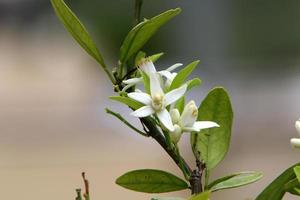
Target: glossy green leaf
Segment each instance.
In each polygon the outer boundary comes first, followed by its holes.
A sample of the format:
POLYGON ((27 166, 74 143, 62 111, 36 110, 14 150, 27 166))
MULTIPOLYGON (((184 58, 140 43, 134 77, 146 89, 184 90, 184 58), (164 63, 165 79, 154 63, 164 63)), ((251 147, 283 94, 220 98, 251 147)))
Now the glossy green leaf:
POLYGON ((151 198, 151 200, 186 200, 186 199, 178 197, 153 197, 155 198, 151 198))
POLYGON ((195 78, 193 79, 188 81, 187 84, 187 91, 188 91, 197 86, 200 86, 202 82, 199 78, 195 78))
POLYGON ((126 105, 135 110, 138 109, 143 106, 143 104, 132 99, 127 97, 117 96, 110 96, 112 97, 108 97, 112 100, 114 100, 122 103, 126 105))
POLYGON ((52 5, 58 17, 64 25, 65 27, 73 37, 81 46, 85 51, 95 59, 103 66, 105 66, 104 60, 103 59, 100 53, 90 36, 86 29, 76 16, 71 10, 65 3, 63 0, 51 0, 52 5))
POLYGON ((281 200, 285 194, 286 192, 286 190, 285 185, 292 180, 296 178, 296 176, 294 172, 294 167, 298 165, 300 165, 300 163, 297 164, 291 167, 286 170, 278 177, 263 190, 256 199, 257 200, 281 200))
POLYGON ((188 200, 208 200, 210 196, 211 192, 212 191, 207 191, 200 193, 201 194, 191 196, 188 200))
POLYGON ((181 9, 177 8, 176 9, 172 9, 165 12, 159 15, 154 17, 149 20, 145 20, 133 28, 126 37, 121 47, 120 52, 120 59, 121 63, 125 63, 130 57, 140 50, 140 49, 156 32, 159 28, 181 12, 181 9))
POLYGON ((177 177, 176 176, 164 171, 151 169, 144 169, 140 170, 137 170, 129 172, 123 175, 116 180, 116 183, 121 186, 128 189, 140 192, 151 193, 160 193, 176 191, 182 190, 188 188, 188 184, 183 180, 177 177))
POLYGON ((170 86, 169 90, 171 90, 175 89, 179 87, 185 82, 188 77, 193 71, 199 63, 200 61, 198 60, 196 61, 195 61, 191 63, 181 70, 180 70, 172 82, 170 86))
POLYGON ((161 52, 162 53, 158 53, 151 56, 149 56, 149 59, 154 63, 162 56, 165 54, 161 52))
POLYGON ((255 182, 262 178, 262 173, 258 172, 242 172, 224 177, 223 177, 215 181, 208 186, 208 189, 214 192, 215 191, 232 188, 239 187, 255 182))
POLYGON ((219 124, 221 127, 201 130, 199 133, 191 133, 191 144, 194 154, 198 159, 202 159, 205 163, 207 168, 206 173, 206 179, 208 179, 209 174, 210 170, 217 166, 221 162, 225 156, 228 150, 230 144, 231 132, 233 117, 233 113, 231 104, 230 99, 226 91, 222 88, 215 88, 211 90, 201 104, 199 108, 198 121, 213 121, 219 124))

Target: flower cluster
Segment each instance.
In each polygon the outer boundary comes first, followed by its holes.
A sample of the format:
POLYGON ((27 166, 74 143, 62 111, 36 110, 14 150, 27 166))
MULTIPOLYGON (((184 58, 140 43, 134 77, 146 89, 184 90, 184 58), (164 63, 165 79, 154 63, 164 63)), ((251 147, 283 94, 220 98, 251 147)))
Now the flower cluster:
POLYGON ((137 89, 133 92, 128 93, 128 97, 144 105, 130 114, 133 116, 141 118, 149 116, 153 116, 160 123, 158 123, 163 131, 168 132, 173 143, 177 143, 184 132, 190 132, 194 131, 198 132, 202 129, 216 127, 220 127, 217 123, 210 121, 196 121, 198 117, 198 108, 193 100, 186 104, 181 112, 174 105, 184 97, 187 91, 187 84, 185 83, 176 88, 170 89, 172 83, 177 75, 177 73, 171 72, 183 64, 178 63, 162 71, 157 71, 152 61, 147 58, 143 58, 138 67, 140 72, 145 74, 138 78, 129 79, 123 82, 128 85, 124 87, 127 89, 139 83, 143 82, 144 84, 145 92, 137 89), (149 91, 146 90, 147 81, 149 81, 149 91))
MULTIPOLYGON (((291 145, 295 148, 300 148, 300 138, 292 138, 290 141, 291 145)), ((295 126, 297 131, 300 137, 300 118, 297 122, 296 120, 295 126)))

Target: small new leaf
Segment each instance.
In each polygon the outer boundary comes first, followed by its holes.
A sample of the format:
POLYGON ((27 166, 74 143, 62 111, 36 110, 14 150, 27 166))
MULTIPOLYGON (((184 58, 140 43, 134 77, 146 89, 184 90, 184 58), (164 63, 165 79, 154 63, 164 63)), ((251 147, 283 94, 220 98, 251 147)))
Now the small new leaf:
POLYGON ((117 96, 110 96, 112 97, 108 97, 112 100, 114 100, 124 104, 135 110, 138 109, 143 106, 143 104, 132 99, 127 97, 117 96))
POLYGON ((142 22, 133 28, 126 37, 121 47, 120 52, 120 59, 121 63, 125 63, 130 57, 140 50, 143 46, 156 32, 159 28, 170 20, 181 12, 181 8, 175 8, 177 9, 172 9, 165 12, 148 20, 146 20, 142 22))
POLYGON ((179 178, 176 176, 164 171, 151 169, 143 169, 139 170, 131 171, 123 175, 116 180, 116 184, 117 184, 127 189, 128 189, 140 192, 151 193, 160 193, 176 191, 182 190, 188 188, 188 184, 183 180, 179 178))

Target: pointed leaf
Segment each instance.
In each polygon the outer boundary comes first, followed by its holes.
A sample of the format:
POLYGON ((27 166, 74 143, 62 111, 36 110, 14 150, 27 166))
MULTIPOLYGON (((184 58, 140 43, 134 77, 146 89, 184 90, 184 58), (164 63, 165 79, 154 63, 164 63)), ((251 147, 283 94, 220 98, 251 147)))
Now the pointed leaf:
POLYGON ((194 78, 194 79, 188 81, 187 84, 187 91, 191 90, 193 87, 200 86, 202 81, 198 78, 194 78))
POLYGON ((164 55, 164 53, 162 52, 160 53, 158 53, 151 56, 149 56, 149 58, 153 63, 157 61, 160 57, 164 55))
POLYGON ((281 200, 285 194, 286 192, 285 184, 286 184, 290 181, 296 178, 296 176, 293 169, 294 169, 295 166, 300 165, 300 163, 296 163, 298 164, 294 165, 286 170, 263 190, 256 199, 257 200, 281 200))
POLYGON ((220 161, 222 161, 226 154, 228 150, 230 142, 232 123, 233 117, 233 113, 231 104, 230 99, 226 91, 222 88, 215 88, 210 91, 206 98, 204 99, 199 108, 198 121, 212 121, 218 123, 221 127, 202 130, 198 133, 193 133, 191 136, 191 143, 193 151, 195 155, 198 159, 203 159, 206 165, 207 169, 206 171, 208 176, 211 169, 212 169, 218 165, 220 161))
POLYGON ((144 169, 140 170, 137 170, 129 172, 123 175, 116 180, 116 183, 121 186, 128 189, 140 192, 151 193, 160 193, 176 191, 186 189, 188 188, 188 184, 183 180, 179 178, 176 176, 164 171, 151 169, 144 169))
POLYGON ((210 196, 211 192, 212 191, 207 191, 203 192, 197 195, 194 195, 187 200, 208 200, 210 196))
POLYGON ((65 27, 73 37, 87 53, 97 60, 100 65, 105 66, 104 60, 103 59, 100 53, 90 36, 86 29, 76 16, 71 10, 65 3, 63 0, 51 0, 52 5, 58 17, 64 25, 65 27))
POLYGON ((236 174, 223 177, 215 181, 208 186, 208 189, 214 192, 220 190, 233 188, 243 186, 257 181, 262 178, 262 173, 258 172, 241 172, 236 174))
POLYGON ((120 52, 120 59, 121 63, 125 63, 130 57, 140 50, 140 49, 156 32, 159 28, 181 12, 181 9, 177 8, 176 9, 172 9, 150 19, 151 20, 146 20, 142 22, 133 28, 126 37, 121 47, 120 52))
POLYGON ((126 105, 135 110, 136 110, 143 106, 143 104, 132 99, 127 97, 117 96, 110 96, 112 97, 108 97, 112 100, 114 100, 122 103, 126 105))
POLYGON ((299 196, 300 194, 300 184, 297 178, 295 178, 291 180, 284 185, 284 190, 287 192, 291 193, 291 194, 299 196))
POLYGON ((193 71, 199 63, 200 61, 198 60, 196 61, 195 61, 191 63, 181 70, 180 70, 172 82, 170 87, 169 90, 172 90, 177 88, 181 86, 185 81, 188 77, 193 71))
POLYGON ((299 182, 300 184, 300 166, 296 166, 295 168, 294 166, 294 171, 299 182))

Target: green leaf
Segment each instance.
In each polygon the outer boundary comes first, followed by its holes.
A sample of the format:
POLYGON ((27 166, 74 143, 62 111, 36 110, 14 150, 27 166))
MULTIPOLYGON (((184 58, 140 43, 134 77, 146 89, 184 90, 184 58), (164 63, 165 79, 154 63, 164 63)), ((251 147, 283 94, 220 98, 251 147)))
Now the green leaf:
POLYGON ((142 76, 144 85, 144 90, 145 88, 146 93, 150 94, 150 79, 148 75, 144 72, 140 70, 140 72, 142 76))
POLYGON ((211 193, 211 191, 206 191, 204 192, 203 192, 197 195, 194 195, 187 200, 208 200, 211 193))
POLYGON ((153 197, 155 198, 151 198, 151 200, 186 200, 184 198, 176 197, 153 197))
POLYGON ((191 144, 195 157, 199 159, 203 159, 206 165, 206 182, 208 181, 208 177, 211 170, 215 167, 222 161, 226 154, 228 150, 230 143, 233 114, 231 103, 228 95, 224 88, 215 88, 210 91, 206 98, 204 99, 199 108, 198 121, 213 121, 219 124, 221 127, 201 130, 199 133, 191 133, 191 144))
POLYGON ((143 104, 132 99, 127 97, 117 96, 112 96, 110 97, 109 98, 109 99, 117 101, 122 103, 126 105, 135 110, 138 109, 143 106, 143 104))
POLYGON ((300 166, 296 166, 295 168, 294 166, 294 171, 299 182, 300 184, 300 166))
POLYGON ((296 176, 294 172, 294 167, 298 165, 300 165, 300 163, 296 163, 298 164, 294 165, 286 170, 278 177, 263 190, 256 199, 257 200, 281 200, 285 194, 286 192, 286 190, 285 185, 292 180, 296 178, 296 176))
POLYGON ((195 61, 191 63, 181 70, 180 70, 172 82, 170 86, 169 90, 172 90, 177 88, 181 86, 192 72, 196 67, 200 61, 198 60, 196 61, 195 61))
POLYGON ((178 109, 179 112, 182 113, 184 109, 185 103, 185 96, 182 97, 178 100, 176 102, 174 107, 177 109, 178 109))
POLYGON ((159 28, 181 12, 181 8, 175 8, 177 9, 172 9, 165 12, 148 20, 146 20, 142 22, 133 28, 126 37, 121 47, 120 52, 120 59, 121 63, 125 63, 130 57, 140 50, 140 49, 156 32, 159 28))
POLYGON ((300 196, 300 184, 297 178, 295 178, 291 180, 284 185, 284 187, 285 191, 290 193, 294 195, 300 196))
POLYGON ((145 58, 146 54, 145 52, 141 51, 139 51, 136 56, 135 61, 135 66, 137 67, 143 58, 145 58))
POLYGON ((224 177, 221 178, 215 181, 208 186, 208 189, 214 192, 215 191, 232 188, 243 186, 257 181, 262 178, 262 173, 252 171, 254 172, 242 172, 224 177))
POLYGON ((187 84, 187 91, 191 90, 193 87, 200 86, 202 81, 198 78, 194 78, 194 79, 188 81, 187 84))
POLYGON ((153 63, 157 61, 160 57, 164 55, 164 53, 162 52, 160 53, 158 53, 151 56, 149 56, 149 58, 153 63))
POLYGON ((58 17, 64 25, 65 27, 73 37, 87 53, 93 57, 100 64, 104 67, 105 65, 104 61, 100 53, 90 36, 86 29, 76 16, 71 10, 65 3, 63 0, 51 0, 52 5, 58 17))
POLYGON ((188 188, 188 184, 183 180, 167 172, 159 170, 149 169, 144 169, 140 170, 137 170, 129 172, 128 172, 120 177, 116 180, 116 183, 121 186, 128 189, 140 192, 151 193, 160 193, 176 191, 186 189, 188 188))

